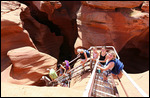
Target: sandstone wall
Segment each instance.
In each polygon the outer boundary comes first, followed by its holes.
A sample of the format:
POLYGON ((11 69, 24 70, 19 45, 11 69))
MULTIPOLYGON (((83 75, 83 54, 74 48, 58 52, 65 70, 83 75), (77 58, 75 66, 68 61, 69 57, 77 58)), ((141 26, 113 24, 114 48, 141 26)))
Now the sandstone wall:
POLYGON ((74 46, 75 50, 79 47, 83 47, 88 49, 91 46, 97 46, 109 45, 114 46, 119 54, 120 57, 122 62, 124 63, 125 67, 124 69, 128 72, 136 72, 134 73, 147 71, 149 66, 149 14, 149 1, 83 1, 79 11, 78 11, 77 15, 78 31, 79 37, 78 37, 74 46))
MULTIPOLYGON (((137 36, 140 36, 149 26, 149 13, 146 12, 141 10, 141 6, 143 3, 143 1, 83 1, 80 10, 77 15, 78 15, 78 25, 79 33, 81 32, 78 39, 81 39, 82 41, 82 46, 88 48, 92 45, 94 46, 97 45, 114 45, 118 52, 125 46, 128 41, 137 36)), ((79 46, 75 44, 75 48, 79 46)), ((78 43, 78 40, 75 42, 78 43)), ((150 32, 145 32, 148 33, 150 32)))

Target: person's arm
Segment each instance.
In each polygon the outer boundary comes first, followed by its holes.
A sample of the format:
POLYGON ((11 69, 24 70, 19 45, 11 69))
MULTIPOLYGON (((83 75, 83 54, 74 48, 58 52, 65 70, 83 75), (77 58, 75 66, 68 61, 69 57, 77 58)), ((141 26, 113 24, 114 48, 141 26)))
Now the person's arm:
POLYGON ((93 57, 90 59, 95 60, 97 59, 99 55, 98 52, 95 52, 96 56, 94 59, 94 51, 93 53, 93 57))
POLYGON ((63 74, 67 71, 66 70, 61 64, 61 68, 64 69, 64 73, 63 74))
POLYGON ((79 52, 77 56, 78 57, 80 57, 81 56, 79 52))
POLYGON ((87 55, 85 51, 84 52, 85 59, 84 64, 87 60, 87 55))
POLYGON ((100 53, 96 52, 97 56, 96 54, 96 59, 97 59, 99 54, 100 53))
POLYGON ((70 65, 69 68, 67 72, 67 74, 70 70, 70 65))
POLYGON ((99 62, 104 62, 102 63, 106 62, 106 58, 105 60, 99 60, 99 62))
POLYGON ((100 66, 97 67, 101 69, 99 70, 105 71, 109 69, 112 69, 114 66, 114 62, 111 62, 104 68, 100 66))
POLYGON ((69 69, 70 71, 70 67, 69 65, 69 69))

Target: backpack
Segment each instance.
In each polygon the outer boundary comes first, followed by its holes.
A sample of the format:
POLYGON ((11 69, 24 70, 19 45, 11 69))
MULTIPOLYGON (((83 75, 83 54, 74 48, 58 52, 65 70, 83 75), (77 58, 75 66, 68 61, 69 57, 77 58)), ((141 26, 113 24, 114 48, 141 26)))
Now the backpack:
POLYGON ((52 79, 56 79, 58 77, 56 71, 53 69, 52 68, 49 72, 49 77, 52 79))
POLYGON ((68 70, 70 65, 69 66, 69 61, 67 60, 65 60, 66 64, 65 68, 67 69, 65 70, 68 70))
POLYGON ((86 54, 89 59, 90 56, 90 52, 87 50, 85 50, 86 54))
POLYGON ((116 75, 120 73, 120 71, 124 68, 124 64, 118 59, 114 59, 116 60, 113 60, 115 64, 115 65, 111 72, 116 75))

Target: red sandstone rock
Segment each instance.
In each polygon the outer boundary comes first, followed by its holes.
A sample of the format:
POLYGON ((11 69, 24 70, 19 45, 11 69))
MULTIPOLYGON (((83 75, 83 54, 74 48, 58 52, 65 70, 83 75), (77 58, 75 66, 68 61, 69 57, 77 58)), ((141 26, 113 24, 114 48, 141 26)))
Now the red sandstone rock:
POLYGON ((32 39, 34 43, 38 49, 39 51, 49 54, 54 57, 58 59, 59 55, 59 51, 60 51, 59 49, 62 43, 63 39, 63 37, 61 36, 57 36, 53 33, 51 33, 50 28, 49 30, 48 26, 41 24, 34 19, 30 14, 30 12, 29 8, 24 9, 20 14, 20 17, 21 19, 24 23, 23 27, 29 32, 30 36, 32 39))
MULTIPOLYGON (((51 41, 51 36, 52 34, 42 32, 38 34, 38 32, 41 30, 37 30, 33 35, 33 32, 29 32, 33 30, 30 30, 32 29, 27 27, 30 25, 30 27, 33 26, 29 24, 33 22, 28 22, 33 20, 33 18, 25 17, 27 13, 29 15, 28 13, 24 12, 21 13, 21 18, 24 23, 24 28, 27 29, 31 36, 38 49, 42 51, 43 52, 47 53, 58 58, 59 50, 61 47, 61 51, 60 55, 62 56, 62 55, 66 57, 63 59, 72 58, 70 57, 75 58, 72 56, 75 56, 73 49, 74 50, 73 46, 77 37, 77 33, 76 22, 75 17, 76 19, 76 13, 78 10, 80 6, 80 1, 79 3, 76 1, 72 3, 73 2, 70 2, 73 6, 68 5, 67 2, 60 2, 62 3, 62 7, 58 9, 56 8, 55 7, 55 2, 53 7, 52 2, 47 2, 41 3, 41 9, 39 10, 36 9, 40 7, 35 7, 37 6, 32 3, 34 2, 28 1, 23 2, 28 5, 30 9, 30 11, 27 11, 31 13, 31 15, 37 18, 36 20, 40 21, 44 20, 44 17, 42 17, 41 13, 44 15, 48 16, 48 20, 46 21, 51 21, 61 29, 61 30, 60 34, 62 35, 61 37, 57 37, 53 36, 52 37, 56 39, 56 40, 51 41), (44 42, 42 38, 40 37, 38 40, 36 37, 37 35, 41 35, 45 37, 46 39, 50 39, 44 42), (57 52, 53 52, 50 50, 55 47, 58 51, 57 52), (55 44, 57 45, 50 45, 51 43, 49 42, 59 42, 55 44), (35 11, 39 14, 34 13, 35 11), (63 44, 62 41, 62 36, 63 38, 63 44), (62 44, 61 46, 60 48, 60 44, 62 44), (47 43, 48 43, 50 44, 47 45, 47 43), (38 46, 37 46, 37 42, 38 44, 38 46), (39 16, 34 16, 37 15, 39 16), (47 36, 48 34, 49 36, 47 36), (50 46, 51 48, 49 48, 50 46), (46 13, 43 13, 44 12, 46 13)), ((49 30, 54 29, 54 28, 49 26, 49 30)), ((55 30, 57 31, 57 27, 55 30)), ((35 28, 34 26, 33 29, 35 28)), ((52 33, 54 33, 53 31, 52 33)), ((54 49, 53 51, 55 51, 54 49)))
POLYGON ((22 84, 27 85, 32 84, 37 81, 43 76, 41 75, 45 75, 49 73, 45 70, 48 68, 52 68, 56 70, 56 66, 57 60, 54 58, 44 53, 42 53, 35 49, 31 47, 22 47, 20 48, 19 48, 8 51, 7 55, 8 55, 13 65, 12 66, 10 73, 10 75, 12 79, 7 81, 9 81, 9 82, 17 84, 22 84))
POLYGON ((42 1, 44 2, 40 1, 41 4, 40 9, 42 11, 48 14, 48 19, 51 20, 52 20, 52 15, 55 9, 57 9, 61 7, 63 5, 58 1, 42 1))
POLYGON ((143 10, 141 11, 149 12, 149 1, 144 1, 141 8, 143 10))
MULTIPOLYGON (((119 4, 115 6, 120 6, 126 5, 125 8, 119 8, 115 11, 109 10, 104 10, 96 8, 92 6, 86 6, 83 4, 78 13, 81 13, 79 14, 78 15, 78 23, 79 32, 81 32, 83 33, 79 35, 81 36, 82 34, 82 43, 83 47, 89 48, 92 44, 92 46, 100 45, 114 45, 118 52, 124 47, 126 43, 134 37, 138 36, 143 33, 142 31, 148 27, 149 27, 149 14, 145 12, 142 12, 138 10, 134 9, 128 9, 131 8, 127 6, 134 4, 132 3, 138 3, 138 5, 133 7, 136 7, 143 2, 139 1, 119 1, 121 2, 116 1, 112 1, 108 2, 109 1, 103 1, 107 4, 111 3, 109 2, 113 2, 122 3, 119 5, 119 4), (123 5, 123 2, 127 2, 125 3, 123 5)), ((89 1, 90 4, 95 4, 100 2, 102 1, 89 1)), ((75 48, 78 47, 77 45, 75 48)))
MULTIPOLYGON (((85 7, 81 14, 85 14, 86 15, 82 16, 84 18, 84 22, 81 18, 80 21, 83 24, 79 26, 81 32, 79 32, 79 36, 76 42, 75 47, 84 46, 88 48, 92 45, 105 45, 109 44, 111 45, 115 45, 118 50, 125 46, 133 48, 134 47, 141 50, 140 54, 143 56, 147 55, 149 59, 148 51, 149 49, 149 14, 147 13, 141 13, 141 11, 137 11, 129 9, 128 8, 140 7, 139 6, 140 3, 135 3, 136 2, 140 2, 142 1, 132 1, 131 0, 132 4, 128 4, 131 2, 129 1, 114 1, 117 2, 128 2, 127 9, 122 8, 121 9, 119 4, 118 6, 116 12, 109 10, 105 11, 107 10, 98 9, 99 11, 95 10, 94 8, 101 8, 96 6, 96 1, 86 1, 91 3, 90 6, 93 5, 93 8, 90 7, 85 7), (131 42, 132 43, 127 43, 123 41, 131 42), (133 6, 133 2, 136 4, 133 6), (83 13, 86 12, 87 10, 87 14, 83 13), (93 2, 95 2, 94 6, 93 2), (98 40, 102 40, 102 42, 100 41, 98 40), (87 25, 89 26, 84 26, 87 25)), ((11 50, 13 45, 14 47, 13 49, 20 47, 23 47, 24 45, 29 46, 31 46, 30 45, 34 47, 33 43, 29 40, 29 37, 27 33, 22 32, 22 29, 17 30, 11 28, 20 28, 16 25, 20 23, 19 18, 14 17, 11 13, 1 17, 1 21, 3 20, 2 17, 11 20, 12 17, 15 21, 15 23, 5 22, 8 28, 5 30, 10 32, 5 32, 8 34, 3 34, 2 31, 3 27, 1 23, 1 42, 1 70, 4 69, 6 70, 2 71, 1 72, 1 80, 2 82, 5 78, 5 82, 8 82, 20 84, 31 84, 35 82, 42 74, 43 73, 38 74, 38 76, 39 77, 34 77, 34 74, 37 73, 33 71, 34 69, 35 68, 40 69, 37 71, 39 72, 43 72, 45 75, 46 73, 42 67, 42 66, 37 67, 33 67, 31 67, 35 65, 33 64, 24 60, 25 55, 24 54, 22 58, 15 57, 15 59, 11 56, 15 65, 11 65, 4 68, 3 67, 3 66, 11 63, 9 59, 6 55, 7 51, 11 50), (29 74, 26 68, 21 68, 26 66, 23 63, 27 64, 29 68, 29 74), (22 70, 27 74, 21 74, 22 73, 18 70, 22 70), (20 76, 19 77, 20 73, 24 79, 22 80, 20 76), (41 68, 42 70, 43 71, 39 71, 41 68), (13 39, 11 41, 8 39, 13 39), (22 35, 19 32, 21 31, 22 35), (21 58, 23 61, 20 61, 21 58), (17 73, 15 73, 16 71, 17 69, 17 73), (6 41, 9 40, 8 42, 6 41), (11 77, 10 75, 11 72, 11 77), (20 80, 15 80, 18 79, 20 80)), ((48 88, 44 90, 44 88, 39 88, 39 90, 35 87, 31 87, 29 91, 28 86, 26 90, 25 87, 23 87, 17 88, 16 84, 12 87, 11 85, 4 84, 2 88, 2 92, 3 96, 37 96, 37 94, 36 90, 38 91, 40 90, 45 91, 43 92, 48 91, 49 88, 48 88), (21 92, 14 91, 15 87, 15 90, 19 90, 21 92), (32 92, 33 89, 36 92, 32 92), (6 92, 9 91, 8 93, 6 92)), ((82 93, 80 93, 80 96, 82 96, 83 91, 87 82, 87 80, 83 82, 83 85, 80 81, 76 81, 79 83, 72 88, 77 89, 81 89, 82 93), (84 88, 83 86, 84 83, 84 88)), ((55 94, 52 89, 52 95, 49 95, 49 92, 46 92, 45 96, 55 96, 59 93, 56 87, 55 94)), ((149 12, 149 6, 146 7, 146 10, 144 7, 145 5, 144 2, 141 8, 143 12, 144 11, 149 12)), ((144 85, 144 90, 146 87, 146 91, 149 92, 149 88, 147 88, 147 84, 139 82, 139 85, 144 85)), ((35 27, 40 27, 39 25, 32 21, 32 25, 27 26, 31 29, 33 24, 36 25, 35 27)), ((111 9, 111 8, 114 9, 114 6, 110 5, 110 7, 108 6, 104 6, 103 8, 111 9)), ((30 54, 27 53, 27 60, 32 57, 30 52, 29 51, 30 54)), ((62 93, 66 96, 65 92, 61 92, 66 90, 62 89, 59 92, 62 93)), ((41 35, 44 40, 43 34, 39 34, 37 38, 40 38, 41 35)), ((41 26, 42 30, 40 31, 44 31, 45 27, 46 26, 41 26)), ((14 51, 10 51, 16 56, 18 55, 14 51)), ((137 65, 134 67, 138 67, 140 68, 134 61, 131 65, 133 64, 137 65)), ((38 96, 43 96, 43 93, 39 92, 38 96)), ((17 53, 24 52, 17 49, 17 53)), ((34 29, 33 32, 38 32, 39 28, 38 30, 34 29)), ((61 10, 62 15, 63 15, 64 10, 61 10)), ((34 52, 32 52, 36 54, 37 50, 34 50, 34 52)), ((37 55, 41 56, 41 52, 40 54, 34 55, 36 57, 37 55)), ((146 76, 146 81, 150 80, 146 76)), ((39 63, 36 59, 35 64, 39 63)), ((39 6, 39 4, 38 4, 33 3, 37 6, 39 6)), ((38 39, 42 44, 42 40, 38 39)), ((98 1, 101 2, 107 2, 107 1, 98 1)), ((136 81, 136 83, 139 79, 139 76, 136 81)), ((15 12, 19 13, 17 15, 21 12, 17 11, 15 12)), ((143 79, 140 81, 145 81, 145 79, 143 79)), ((56 20, 60 18, 58 17, 57 16, 56 20)), ((130 85, 128 88, 131 90, 130 85)), ((137 95, 135 93, 135 95, 132 93, 133 96, 137 95)), ((27 20, 26 20, 26 22, 31 22, 27 20)), ((130 54, 131 52, 126 51, 130 54)), ((126 81, 125 79, 121 82, 126 81)), ((72 95, 67 95, 68 96, 74 96, 72 95)), ((139 60, 143 59, 141 57, 139 60)), ((61 14, 58 14, 58 16, 61 15, 61 14)), ((112 1, 110 1, 112 5, 112 1)), ((122 7, 124 6, 126 5, 122 5, 122 7)), ((30 19, 32 20, 32 18, 28 18, 30 19)), ((40 57, 45 59, 44 57, 40 57)), ((134 76, 135 78, 135 74, 133 74, 134 76)), ((81 78, 83 77, 79 77, 79 79, 81 78)), ((72 91, 71 89, 68 90, 72 91)), ((61 95, 58 96, 62 96, 62 94, 61 95)), ((103 4, 105 3, 100 3, 103 4)), ((46 66, 48 65, 43 65, 46 66)), ((134 69, 129 69, 132 70, 134 69)), ((148 76, 150 75, 145 75, 148 76)), ((78 91, 77 94, 78 96, 78 91)), ((140 78, 141 79, 141 75, 140 78)))
POLYGON ((29 36, 27 32, 23 31, 24 30, 15 23, 10 21, 4 20, 2 21, 1 22, 1 71, 2 71, 9 66, 11 62, 8 57, 7 54, 7 53, 9 50, 25 46, 30 46, 36 48, 32 42, 32 41, 29 36))
POLYGON ((123 8, 132 8, 140 6, 143 2, 144 1, 83 1, 82 0, 83 4, 90 6, 95 7, 102 9, 108 9, 123 8))
POLYGON ((15 1, 1 1, 1 13, 2 15, 15 10, 16 10, 17 8, 18 10, 21 5, 19 2, 15 1))
POLYGON ((23 6, 19 3, 15 1, 1 1, 1 16, 2 14, 1 19, 1 48, 2 46, 1 51, 1 71, 3 71, 9 66, 11 62, 8 57, 7 54, 8 51, 12 49, 18 48, 24 46, 30 46, 36 48, 32 42, 32 41, 29 36, 28 31, 27 33, 24 29, 23 31, 22 24, 20 18, 21 7, 25 7, 23 6))

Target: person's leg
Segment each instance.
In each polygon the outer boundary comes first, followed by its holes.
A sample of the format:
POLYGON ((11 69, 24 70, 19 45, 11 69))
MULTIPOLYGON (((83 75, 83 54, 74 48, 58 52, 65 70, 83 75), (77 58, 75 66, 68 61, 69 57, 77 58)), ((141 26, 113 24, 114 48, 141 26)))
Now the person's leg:
POLYGON ((96 63, 96 59, 93 59, 93 63, 95 64, 96 63))
POLYGON ((107 76, 105 75, 103 75, 103 80, 106 81, 107 81, 107 76))
POLYGON ((92 61, 95 63, 93 65, 92 63, 92 67, 93 69, 96 63, 96 60, 92 61))
POLYGON ((60 72, 59 76, 61 76, 63 74, 63 70, 61 69, 60 68, 60 72))
POLYGON ((67 72, 69 74, 69 80, 71 80, 71 72, 69 72, 70 70, 67 70, 67 72), (69 72, 69 73, 68 72, 69 72))
POLYGON ((105 65, 103 65, 100 61, 99 64, 101 67, 105 67, 105 65))
POLYGON ((108 73, 108 71, 103 71, 103 81, 107 81, 108 73))
POLYGON ((83 69, 83 74, 85 72, 84 63, 85 65, 84 60, 81 60, 81 64, 83 69))
POLYGON ((82 61, 81 59, 81 64, 84 68, 84 64, 85 64, 83 59, 82 61))
POLYGON ((92 65, 93 67, 93 60, 91 58, 90 63, 90 67, 91 73, 93 69, 92 65))

